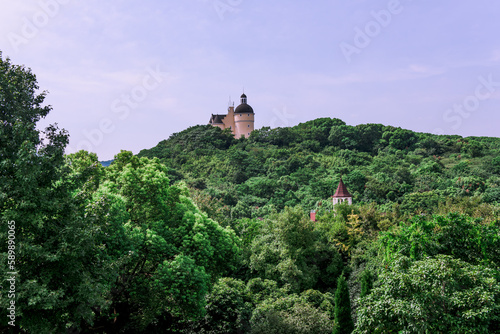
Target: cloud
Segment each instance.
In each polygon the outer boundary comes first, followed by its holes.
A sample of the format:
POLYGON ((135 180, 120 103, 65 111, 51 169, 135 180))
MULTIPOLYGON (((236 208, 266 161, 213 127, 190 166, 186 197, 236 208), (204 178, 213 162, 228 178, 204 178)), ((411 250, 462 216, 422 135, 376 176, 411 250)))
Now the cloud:
POLYGON ((426 77, 431 76, 438 75, 442 74, 446 72, 445 68, 439 68, 425 65, 417 64, 411 64, 408 69, 409 73, 414 74, 420 77, 426 77))
POLYGON ((366 83, 373 83, 405 81, 430 77, 445 74, 447 69, 443 68, 417 64, 413 64, 403 68, 388 68, 384 70, 378 70, 362 71, 364 70, 352 71, 348 74, 337 76, 320 73, 304 73, 300 74, 298 80, 300 80, 308 85, 320 86, 327 85, 344 85, 366 83))

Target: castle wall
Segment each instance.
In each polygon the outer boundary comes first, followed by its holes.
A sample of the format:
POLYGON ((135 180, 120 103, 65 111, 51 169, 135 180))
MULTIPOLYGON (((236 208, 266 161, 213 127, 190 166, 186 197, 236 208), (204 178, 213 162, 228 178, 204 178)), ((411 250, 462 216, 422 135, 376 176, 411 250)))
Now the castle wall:
POLYGON ((223 119, 223 122, 225 126, 225 128, 230 128, 233 133, 234 136, 235 132, 235 126, 234 111, 234 107, 232 106, 230 107, 229 107, 227 116, 223 119))

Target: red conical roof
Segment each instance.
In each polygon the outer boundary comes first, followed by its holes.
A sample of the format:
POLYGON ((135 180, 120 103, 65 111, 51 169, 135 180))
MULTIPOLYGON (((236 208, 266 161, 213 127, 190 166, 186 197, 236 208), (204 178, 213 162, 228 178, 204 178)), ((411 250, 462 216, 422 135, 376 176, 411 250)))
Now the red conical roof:
POLYGON ((348 191, 346 187, 341 178, 337 189, 333 197, 352 197, 352 196, 348 191))

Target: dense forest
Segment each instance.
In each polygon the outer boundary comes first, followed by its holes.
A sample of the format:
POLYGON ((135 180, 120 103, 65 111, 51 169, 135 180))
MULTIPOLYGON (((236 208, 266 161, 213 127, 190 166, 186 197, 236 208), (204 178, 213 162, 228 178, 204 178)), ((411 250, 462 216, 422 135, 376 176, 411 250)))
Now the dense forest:
POLYGON ((103 167, 94 153, 63 154, 70 135, 55 125, 39 131, 35 124, 52 110, 44 104, 45 93, 39 91, 35 75, 28 69, 0 57, 0 201, 1 227, 0 265, 2 278, 0 306, 6 312, 0 321, 1 333, 303 333, 500 333, 500 138, 445 136, 432 135, 379 124, 349 125, 337 118, 320 118, 292 127, 254 130, 249 138, 234 138, 231 133, 212 126, 193 126, 136 155, 122 150, 108 167, 103 167), (353 196, 353 205, 332 205, 332 197, 341 177, 353 196), (316 211, 316 222, 309 219, 310 210, 316 211))

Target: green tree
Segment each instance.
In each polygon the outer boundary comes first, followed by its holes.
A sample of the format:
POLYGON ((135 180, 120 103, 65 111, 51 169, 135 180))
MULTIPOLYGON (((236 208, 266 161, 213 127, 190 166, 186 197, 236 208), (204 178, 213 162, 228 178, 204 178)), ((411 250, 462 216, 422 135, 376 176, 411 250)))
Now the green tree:
POLYGON ((284 284, 290 284, 293 290, 297 292, 312 288, 326 288, 334 285, 334 280, 342 269, 342 261, 340 255, 333 245, 329 244, 321 233, 314 229, 314 225, 304 214, 300 207, 291 208, 287 207, 282 213, 275 215, 270 219, 266 220, 260 229, 261 234, 254 239, 251 246, 250 268, 255 271, 263 278, 271 279, 284 284))
MULTIPOLYGON (((434 212, 437 208, 440 202, 440 198, 439 194, 435 191, 431 191, 427 192, 420 192, 403 195, 403 200, 401 206, 401 210, 408 213, 412 214, 425 212, 426 213, 430 213, 434 212)), ((441 197, 441 201, 443 200, 441 197)))
POLYGON ((500 187, 496 187, 492 188, 488 188, 484 193, 483 197, 485 202, 490 203, 500 203, 500 187))
POLYGON ((495 270, 470 264, 446 255, 439 255, 433 258, 429 258, 419 261, 412 261, 405 257, 398 258, 388 269, 382 273, 378 281, 379 285, 373 289, 372 293, 360 299, 355 333, 497 333, 500 307, 497 301, 500 295, 500 286, 497 280, 495 270))
POLYGON ((318 142, 322 146, 326 146, 328 143, 328 139, 332 127, 341 125, 345 125, 346 123, 339 119, 333 118, 321 118, 299 124, 294 129, 298 136, 302 137, 304 141, 314 141, 318 142))
POLYGON ((356 126, 359 136, 359 140, 357 148, 361 151, 366 152, 372 152, 376 151, 383 133, 384 126, 381 124, 361 124, 356 126))
POLYGON ((84 206, 91 198, 93 194, 99 187, 104 177, 104 168, 99 161, 97 155, 94 153, 90 153, 82 150, 80 151, 66 156, 66 166, 69 171, 69 181, 72 185, 73 191, 73 197, 74 201, 84 206))
POLYGON ((226 277, 218 280, 211 291, 206 297, 207 304, 205 308, 206 314, 202 320, 193 327, 193 331, 197 333, 228 334, 248 333, 250 329, 250 319, 254 306, 251 297, 243 281, 232 278, 226 277))
POLYGON ((351 315, 351 306, 348 287, 345 279, 343 275, 339 275, 337 282, 337 287, 335 293, 335 306, 334 313, 335 319, 333 331, 333 334, 350 334, 354 329, 354 324, 351 315))
POLYGON ((349 185, 350 191, 354 192, 358 192, 359 194, 363 194, 367 180, 366 176, 363 173, 356 169, 357 170, 354 170, 346 176, 345 177, 345 182, 349 185))
POLYGON ((496 156, 498 157, 493 158, 491 162, 491 166, 492 172, 496 174, 500 174, 500 156, 496 156))
POLYGON ((373 287, 373 275, 370 270, 365 269, 362 273, 360 277, 360 297, 364 297, 370 293, 373 287))
POLYGON ((121 330, 140 332, 152 326, 167 328, 175 328, 176 323, 199 318, 204 314, 205 298, 210 286, 219 277, 234 269, 238 261, 240 252, 239 241, 232 230, 223 228, 196 207, 190 198, 187 188, 181 185, 172 187, 167 177, 167 168, 156 159, 151 160, 134 156, 129 152, 122 152, 115 157, 115 161, 111 166, 106 168, 106 179, 94 195, 87 213, 103 226, 112 228, 114 232, 106 233, 109 237, 102 242, 106 245, 102 256, 117 264, 119 273, 108 294, 114 311, 119 314, 113 322, 105 322, 108 315, 102 314, 100 320, 108 331, 121 330))
POLYGON ((484 150, 485 146, 480 142, 476 140, 471 140, 471 141, 467 143, 463 146, 462 151, 466 153, 470 154, 470 156, 474 158, 476 157, 480 157, 484 155, 484 150))
POLYGON ((332 145, 337 146, 343 149, 352 149, 356 148, 359 144, 359 130, 355 127, 347 125, 341 125, 332 127, 330 132, 329 141, 332 145))
MULTIPOLYGON (((68 142, 68 134, 52 124, 42 131, 36 129, 37 122, 48 115, 52 107, 44 106, 45 92, 39 92, 35 75, 28 68, 11 64, 10 59, 3 60, 0 52, 0 218, 2 222, 0 257, 1 278, 4 283, 8 272, 16 271, 16 317, 16 329, 34 333, 52 333, 79 327, 82 322, 92 323, 94 307, 106 309, 105 291, 112 269, 109 264, 101 261, 98 256, 99 242, 96 237, 99 229, 89 219, 80 214, 80 209, 72 197, 75 192, 74 184, 64 163, 64 149, 68 142), (7 245, 7 223, 15 221, 15 263, 12 269, 7 267, 8 260, 7 245)), ((0 300, 0 307, 5 311, 10 300, 4 296, 0 300)), ((0 327, 4 327, 9 319, 2 315, 0 327)))
POLYGON ((331 305, 327 298, 321 297, 323 300, 322 305, 318 307, 314 303, 307 300, 308 296, 291 294, 278 299, 272 298, 267 299, 260 303, 255 309, 252 315, 251 322, 251 334, 278 334, 282 333, 293 334, 328 334, 332 332, 332 327, 329 312, 331 305))
POLYGON ((295 142, 297 139, 291 129, 287 127, 270 129, 270 127, 264 127, 261 129, 253 131, 250 135, 249 140, 254 143, 259 143, 275 145, 281 147, 285 146, 286 147, 295 142))
POLYGON ((453 213, 446 216, 434 216, 429 218, 422 216, 415 217, 411 220, 409 225, 403 225, 398 229, 381 234, 380 241, 387 262, 402 255, 417 260, 422 260, 429 256, 435 256, 439 254, 449 255, 472 264, 482 264, 494 268, 500 268, 500 238, 498 234, 498 223, 494 222, 487 224, 464 215, 453 213))
POLYGON ((389 144, 393 147, 400 150, 409 149, 411 149, 413 145, 417 142, 418 139, 415 133, 409 130, 401 129, 402 128, 397 128, 392 133, 389 140, 389 144))

